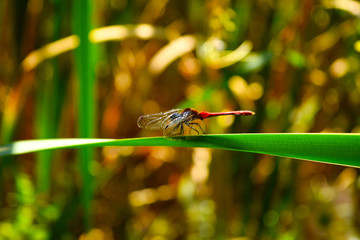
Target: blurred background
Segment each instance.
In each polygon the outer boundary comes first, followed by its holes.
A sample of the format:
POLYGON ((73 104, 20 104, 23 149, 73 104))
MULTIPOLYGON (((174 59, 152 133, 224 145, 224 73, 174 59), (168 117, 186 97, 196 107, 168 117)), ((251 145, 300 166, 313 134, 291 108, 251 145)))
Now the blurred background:
MULTIPOLYGON (((1 144, 26 139, 88 137, 105 138, 128 138, 161 135, 161 132, 140 130, 136 124, 138 116, 178 108, 191 107, 201 111, 251 110, 257 112, 254 117, 221 117, 207 120, 208 133, 337 132, 360 133, 360 2, 351 0, 291 0, 285 1, 263 0, 192 0, 186 1, 164 0, 117 0, 95 1, 45 0, 1 0, 0 5, 0 100, 1 144)), ((357 169, 255 154, 210 149, 157 147, 105 147, 101 149, 59 150, 0 159, 0 239, 299 239, 360 239, 360 179, 357 169)))

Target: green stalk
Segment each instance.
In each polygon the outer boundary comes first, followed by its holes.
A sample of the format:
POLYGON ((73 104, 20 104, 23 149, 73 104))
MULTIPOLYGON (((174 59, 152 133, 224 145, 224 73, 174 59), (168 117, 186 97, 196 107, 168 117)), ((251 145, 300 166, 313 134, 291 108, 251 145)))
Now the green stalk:
MULTIPOLYGON (((76 51, 76 69, 78 77, 77 92, 77 104, 78 136, 84 138, 89 138, 94 136, 95 128, 95 94, 94 51, 94 47, 89 40, 89 34, 92 28, 92 1, 88 0, 83 1, 74 1, 74 13, 73 17, 75 34, 77 34, 81 43, 76 51)), ((83 148, 79 150, 79 166, 82 182, 81 198, 84 215, 84 223, 87 230, 91 227, 91 202, 93 194, 92 184, 92 177, 90 171, 91 162, 94 158, 94 153, 92 148, 83 148)))
MULTIPOLYGON (((42 84, 38 84, 37 94, 36 115, 36 134, 39 139, 53 138, 57 137, 60 116, 64 99, 67 81, 61 78, 61 74, 59 70, 58 58, 54 58, 49 61, 49 64, 52 69, 53 74, 50 79, 46 78, 40 80, 42 84)), ((37 189, 38 193, 47 193, 50 187, 51 179, 51 162, 53 157, 52 153, 47 151, 37 154, 37 175, 36 173, 37 180, 37 189)), ((55 41, 61 38, 61 21, 64 16, 64 5, 58 0, 52 0, 54 7, 59 11, 55 11, 53 18, 54 32, 52 40, 55 41)), ((40 78, 41 74, 37 77, 40 78)))
MULTIPOLYGON (((53 109, 52 102, 52 89, 51 85, 54 84, 48 79, 42 79, 42 84, 40 84, 36 95, 37 96, 36 113, 36 136, 40 139, 52 138, 56 137, 50 132, 53 128, 53 122, 51 116, 53 116, 53 112, 51 110, 53 109)), ((50 180, 51 158, 53 152, 49 151, 38 152, 37 157, 36 169, 37 173, 36 175, 37 179, 37 189, 38 193, 45 193, 48 191, 50 184, 50 180)))

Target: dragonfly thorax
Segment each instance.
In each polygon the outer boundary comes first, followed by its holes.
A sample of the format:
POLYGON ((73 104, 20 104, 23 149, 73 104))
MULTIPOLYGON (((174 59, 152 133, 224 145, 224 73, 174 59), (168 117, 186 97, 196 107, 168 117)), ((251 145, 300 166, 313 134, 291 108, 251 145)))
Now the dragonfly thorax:
POLYGON ((198 119, 199 117, 199 116, 198 112, 192 109, 188 108, 187 108, 182 111, 184 112, 181 112, 182 117, 184 120, 189 119, 189 120, 198 119))

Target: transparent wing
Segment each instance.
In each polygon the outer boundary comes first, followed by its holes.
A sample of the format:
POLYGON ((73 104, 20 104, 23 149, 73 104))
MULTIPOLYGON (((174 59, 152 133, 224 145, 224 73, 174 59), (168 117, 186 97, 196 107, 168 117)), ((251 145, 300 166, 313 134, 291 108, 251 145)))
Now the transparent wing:
POLYGON ((147 129, 152 130, 157 130, 164 129, 166 125, 167 122, 169 122, 174 113, 179 113, 183 111, 183 109, 175 109, 168 111, 163 113, 163 112, 152 114, 140 116, 137 122, 138 127, 147 129))

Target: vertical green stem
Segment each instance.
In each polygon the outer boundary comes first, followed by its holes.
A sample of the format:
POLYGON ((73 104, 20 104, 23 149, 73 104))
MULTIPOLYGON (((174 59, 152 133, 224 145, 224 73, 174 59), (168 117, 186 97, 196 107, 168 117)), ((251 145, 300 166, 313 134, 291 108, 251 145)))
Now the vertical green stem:
MULTIPOLYGON (((82 1, 74 1, 74 12, 73 17, 75 34, 79 35, 80 45, 76 52, 76 69, 78 77, 77 92, 78 96, 77 101, 78 136, 82 138, 87 138, 94 137, 95 127, 94 129, 95 109, 95 93, 94 50, 94 45, 88 40, 89 33, 92 28, 92 1, 88 0, 82 1)), ((90 148, 84 148, 79 150, 79 165, 82 181, 82 190, 81 194, 85 228, 88 230, 91 225, 91 201, 93 193, 92 178, 90 171, 91 162, 94 158, 94 151, 90 148)))
MULTIPOLYGON (((41 79, 42 83, 39 86, 36 96, 37 96, 36 123, 36 136, 40 139, 51 138, 55 137, 52 131, 54 129, 52 115, 53 117, 53 111, 51 111, 53 108, 52 104, 53 102, 52 94, 53 92, 51 88, 53 83, 47 79, 41 79)), ((37 181, 37 192, 45 195, 49 188, 50 184, 50 175, 52 151, 45 151, 37 154, 37 160, 36 167, 37 175, 36 173, 37 181)))
MULTIPOLYGON (((37 85, 36 121, 36 135, 38 139, 52 138, 56 138, 58 131, 60 120, 59 122, 65 95, 67 81, 62 78, 59 68, 58 58, 54 58, 49 61, 47 67, 52 69, 52 71, 45 71, 54 73, 52 75, 40 74, 36 77, 41 83, 37 85)), ((51 166, 53 157, 53 153, 50 151, 46 151, 37 153, 37 175, 36 173, 37 181, 37 192, 41 194, 48 194, 51 181, 51 166)), ((54 8, 59 10, 54 12, 52 24, 53 22, 54 30, 52 40, 55 41, 61 38, 61 24, 64 14, 65 5, 59 0, 52 0, 54 8)))

